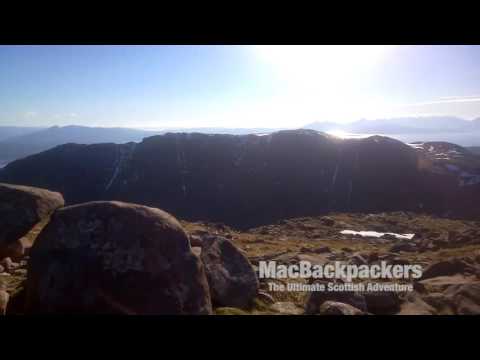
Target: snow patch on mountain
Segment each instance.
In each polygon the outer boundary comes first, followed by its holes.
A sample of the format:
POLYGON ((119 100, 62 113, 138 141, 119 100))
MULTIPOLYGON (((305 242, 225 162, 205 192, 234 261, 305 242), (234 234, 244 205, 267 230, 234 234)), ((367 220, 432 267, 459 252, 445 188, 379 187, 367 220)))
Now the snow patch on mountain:
POLYGON ((412 233, 402 234, 393 233, 389 232, 385 233, 373 231, 362 231, 346 230, 342 230, 340 233, 344 235, 356 235, 364 237, 374 237, 379 238, 385 235, 390 235, 394 236, 398 239, 405 240, 410 240, 416 235, 412 233))

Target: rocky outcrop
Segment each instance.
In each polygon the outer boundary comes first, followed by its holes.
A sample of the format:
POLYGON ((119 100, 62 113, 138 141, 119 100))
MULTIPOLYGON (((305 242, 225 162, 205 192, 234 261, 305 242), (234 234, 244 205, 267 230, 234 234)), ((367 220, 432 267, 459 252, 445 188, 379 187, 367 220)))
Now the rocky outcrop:
POLYGON ((249 260, 228 240, 219 236, 205 236, 202 240, 202 245, 201 258, 204 265, 210 289, 212 301, 215 306, 244 308, 250 306, 253 300, 256 296, 259 288, 259 282, 255 272, 249 260))
POLYGON ((119 202, 92 202, 60 209, 54 214, 50 222, 41 232, 31 251, 26 284, 26 313, 110 313, 133 314, 209 314, 212 310, 207 280, 200 259, 192 253, 187 235, 176 219, 162 210, 138 205, 119 202))
POLYGON ((0 259, 7 257, 19 257, 23 255, 25 250, 26 244, 20 240, 24 236, 38 223, 47 218, 57 209, 64 206, 64 200, 61 194, 38 188, 0 183, 0 259))

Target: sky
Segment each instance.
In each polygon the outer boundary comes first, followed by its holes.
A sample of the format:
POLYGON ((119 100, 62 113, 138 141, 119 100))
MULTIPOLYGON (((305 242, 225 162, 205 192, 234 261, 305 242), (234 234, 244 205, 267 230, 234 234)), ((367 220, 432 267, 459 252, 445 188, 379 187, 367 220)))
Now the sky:
POLYGON ((216 127, 239 128, 254 127, 277 128, 296 128, 315 121, 349 122, 357 120, 407 116, 449 115, 469 119, 480 118, 480 46, 441 46, 321 45, 193 46, 98 46, 0 46, 0 126, 61 126, 74 124, 90 126, 150 128, 195 127, 216 127))

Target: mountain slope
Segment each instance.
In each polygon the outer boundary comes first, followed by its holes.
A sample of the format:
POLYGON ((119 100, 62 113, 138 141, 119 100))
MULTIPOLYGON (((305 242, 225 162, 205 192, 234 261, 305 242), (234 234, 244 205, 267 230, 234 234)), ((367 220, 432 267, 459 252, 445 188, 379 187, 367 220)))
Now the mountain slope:
POLYGON ((146 138, 141 143, 80 145, 68 144, 13 162, 0 171, 0 181, 48 188, 63 193, 68 204, 94 200, 121 200, 159 207, 186 219, 218 221, 239 227, 249 227, 291 217, 316 215, 332 211, 369 212, 407 210, 443 214, 452 207, 451 201, 461 192, 472 187, 460 187, 454 174, 432 172, 431 160, 421 158, 414 148, 393 139, 377 136, 364 139, 343 140, 311 130, 289 130, 263 136, 251 135, 240 136, 173 133, 146 138))

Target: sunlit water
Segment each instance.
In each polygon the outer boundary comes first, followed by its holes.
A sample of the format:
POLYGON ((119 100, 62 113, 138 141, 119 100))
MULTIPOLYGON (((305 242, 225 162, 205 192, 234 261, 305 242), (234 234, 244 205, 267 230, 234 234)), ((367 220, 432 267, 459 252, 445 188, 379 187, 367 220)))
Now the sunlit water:
POLYGON ((333 130, 331 131, 326 131, 327 134, 343 139, 353 139, 358 138, 356 139, 365 138, 375 135, 373 134, 367 134, 349 133, 344 131, 338 130, 333 130))

